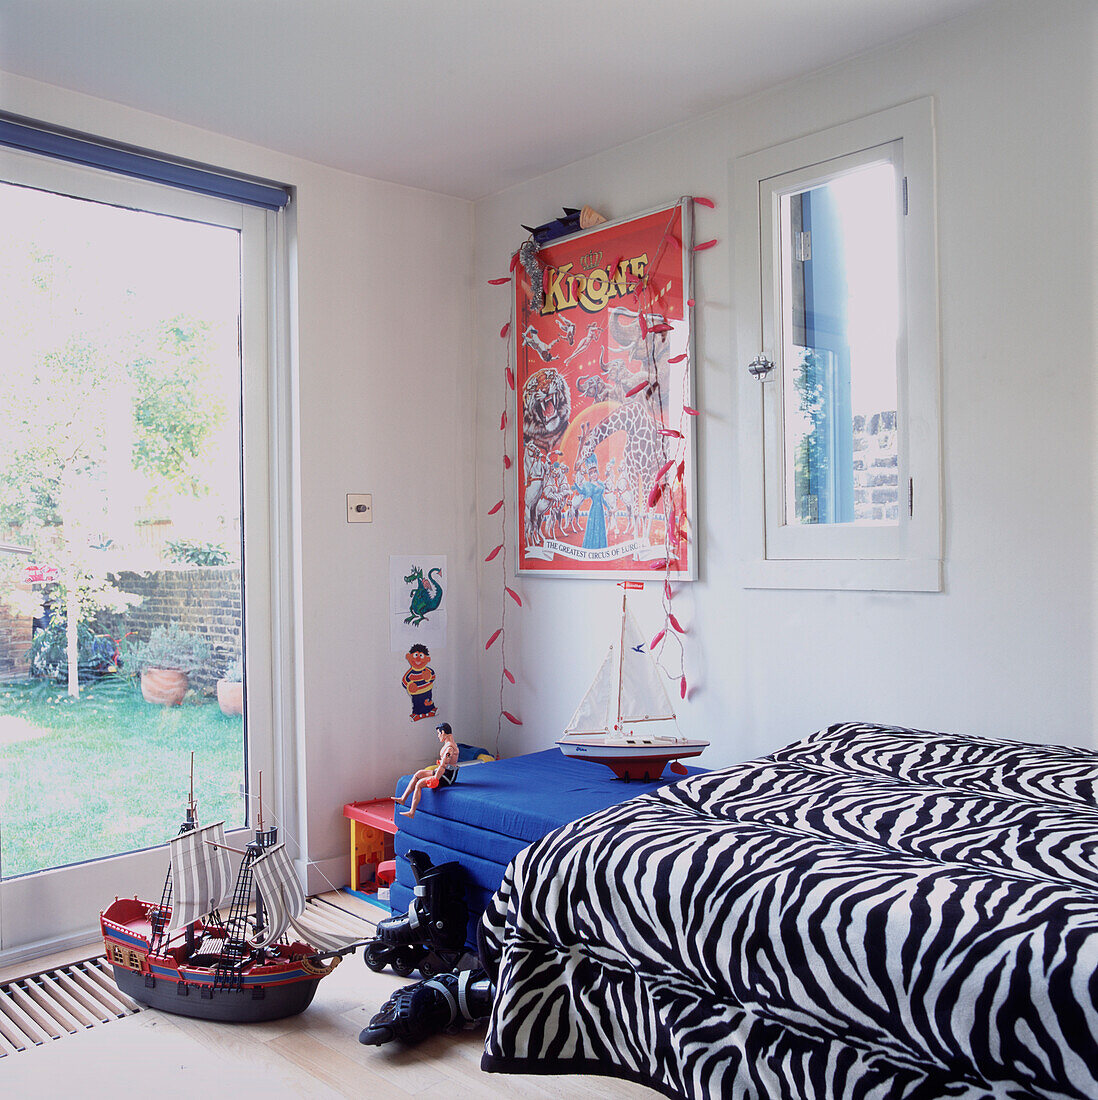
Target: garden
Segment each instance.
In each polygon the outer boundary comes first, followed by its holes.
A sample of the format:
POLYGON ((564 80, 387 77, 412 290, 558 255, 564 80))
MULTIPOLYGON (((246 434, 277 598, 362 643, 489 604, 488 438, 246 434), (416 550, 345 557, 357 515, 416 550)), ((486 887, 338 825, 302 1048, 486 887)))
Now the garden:
POLYGON ((185 687, 179 706, 147 701, 140 682, 151 658, 162 664, 182 663, 202 656, 201 639, 183 661, 166 651, 181 644, 179 629, 159 628, 145 645, 133 648, 128 669, 87 675, 77 699, 69 694, 63 668, 31 680, 0 685, 0 876, 5 878, 161 844, 177 832, 186 807, 193 751, 196 788, 204 794, 199 809, 203 820, 243 824, 244 745, 242 716, 211 696, 185 687))
POLYGON ((0 204, 9 228, 0 241, 0 340, 5 350, 5 400, 0 411, 0 879, 158 845, 177 832, 186 807, 192 750, 202 818, 242 825, 245 742, 241 705, 219 706, 220 679, 241 692, 242 650, 239 299, 239 233, 225 228, 146 214, 42 191, 0 185, 0 204))

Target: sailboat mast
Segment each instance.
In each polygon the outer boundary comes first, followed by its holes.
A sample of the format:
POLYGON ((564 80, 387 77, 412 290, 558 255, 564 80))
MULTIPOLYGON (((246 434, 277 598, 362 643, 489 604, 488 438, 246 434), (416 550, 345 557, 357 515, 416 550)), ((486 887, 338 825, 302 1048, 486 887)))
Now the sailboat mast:
POLYGON ((627 587, 623 582, 622 587, 622 603, 621 624, 617 651, 616 688, 614 693, 613 708, 614 712, 613 723, 613 732, 622 733, 621 710, 621 698, 623 682, 627 587))

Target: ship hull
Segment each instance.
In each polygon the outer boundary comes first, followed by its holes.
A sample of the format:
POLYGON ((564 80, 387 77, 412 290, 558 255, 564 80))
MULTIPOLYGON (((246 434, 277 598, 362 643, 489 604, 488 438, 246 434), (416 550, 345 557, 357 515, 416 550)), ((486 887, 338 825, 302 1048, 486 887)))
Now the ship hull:
MULTIPOLYGON (((148 912, 156 907, 136 899, 118 899, 100 915, 107 960, 111 963, 117 987, 128 996, 149 1007, 173 1014, 220 1022, 253 1023, 280 1019, 303 1012, 310 1004, 325 970, 319 973, 305 962, 311 952, 307 945, 299 943, 274 949, 261 961, 250 959, 228 985, 219 980, 215 967, 188 964, 178 943, 161 953, 152 951, 152 930, 148 912)), ((197 935, 202 936, 207 930, 200 926, 197 935)))
POLYGON ((665 765, 700 755, 710 743, 706 741, 679 740, 655 738, 632 741, 625 739, 595 735, 584 737, 568 737, 556 743, 565 756, 601 764, 609 768, 620 778, 626 780, 653 780, 661 778, 665 765))
POLYGON ((302 1013, 312 1002, 320 978, 316 977, 275 985, 256 985, 234 989, 226 989, 180 981, 178 977, 165 974, 153 976, 153 985, 146 984, 146 976, 116 965, 113 969, 116 983, 121 992, 148 1007, 173 1014, 219 1022, 252 1023, 281 1019, 302 1013))

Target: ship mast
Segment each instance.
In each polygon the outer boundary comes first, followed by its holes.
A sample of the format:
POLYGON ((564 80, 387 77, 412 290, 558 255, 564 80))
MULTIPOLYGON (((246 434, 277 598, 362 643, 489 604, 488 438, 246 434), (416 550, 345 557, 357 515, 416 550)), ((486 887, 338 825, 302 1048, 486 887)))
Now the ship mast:
MULTIPOLYGON (((248 857, 245 861, 248 867, 261 854, 277 842, 277 827, 273 827, 269 833, 264 831, 263 813, 262 770, 258 774, 258 787, 257 796, 258 802, 254 840, 248 847, 248 857)), ((257 936, 266 925, 263 899, 258 886, 254 889, 255 897, 254 926, 257 936)))
MULTIPOLYGON (((258 803, 255 839, 255 844, 260 854, 263 849, 263 824, 262 771, 258 775, 258 803)), ((261 933, 266 923, 262 896, 260 891, 256 885, 255 890, 255 931, 257 935, 261 933)))
POLYGON ((194 796, 194 751, 192 750, 190 754, 189 785, 189 789, 186 822, 193 828, 196 821, 196 802, 194 796))
MULTIPOLYGON (((172 903, 173 889, 172 869, 170 863, 165 878, 159 906, 150 911, 150 922, 153 935, 152 946, 155 951, 163 945, 169 909, 172 903)), ((190 754, 189 779, 189 790, 185 820, 181 823, 178 835, 194 831, 197 827, 197 804, 194 797, 194 750, 190 754)), ((195 944, 194 926, 188 926, 186 934, 186 950, 188 958, 193 953, 195 944)))
POLYGON ((262 808, 262 771, 258 776, 258 805, 255 831, 243 854, 227 921, 228 935, 224 941, 216 970, 215 988, 240 988, 242 970, 250 957, 262 962, 267 954, 265 947, 252 952, 248 944, 250 923, 253 930, 251 934, 258 937, 267 924, 262 896, 254 880, 252 865, 277 839, 277 826, 264 832, 262 808), (254 910, 250 903, 254 892, 254 910), (249 912, 254 915, 249 923, 249 912))

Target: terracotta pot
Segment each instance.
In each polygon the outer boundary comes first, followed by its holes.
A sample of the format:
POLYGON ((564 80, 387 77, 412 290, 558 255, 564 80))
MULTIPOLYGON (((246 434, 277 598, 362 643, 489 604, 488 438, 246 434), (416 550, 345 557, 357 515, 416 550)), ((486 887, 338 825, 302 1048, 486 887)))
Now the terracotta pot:
POLYGON ((143 697, 147 702, 169 706, 180 705, 188 688, 188 674, 177 670, 149 668, 141 672, 141 689, 143 697))
POLYGON ((217 697, 221 712, 227 716, 243 715, 243 682, 220 679, 217 683, 217 697))

